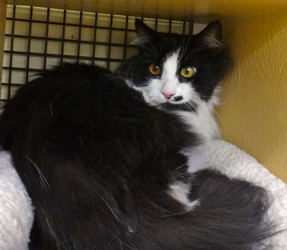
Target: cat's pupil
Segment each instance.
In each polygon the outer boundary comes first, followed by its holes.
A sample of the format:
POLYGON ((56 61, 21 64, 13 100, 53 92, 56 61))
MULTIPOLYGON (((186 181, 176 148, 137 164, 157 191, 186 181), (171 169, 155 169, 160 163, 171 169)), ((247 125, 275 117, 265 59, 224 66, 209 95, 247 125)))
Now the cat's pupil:
POLYGON ((161 69, 160 66, 159 66, 155 64, 151 64, 149 67, 149 71, 154 75, 159 75, 161 73, 161 69))
POLYGON ((186 67, 181 70, 181 75, 184 77, 188 78, 192 77, 195 73, 195 68, 191 67, 186 67))
POLYGON ((190 68, 186 68, 184 69, 185 73, 185 74, 189 74, 190 72, 190 68))

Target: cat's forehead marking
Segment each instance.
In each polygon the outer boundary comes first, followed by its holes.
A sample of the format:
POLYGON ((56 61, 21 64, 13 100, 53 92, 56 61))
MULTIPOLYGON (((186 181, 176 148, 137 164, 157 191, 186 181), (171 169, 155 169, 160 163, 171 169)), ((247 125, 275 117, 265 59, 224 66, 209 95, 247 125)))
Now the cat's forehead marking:
POLYGON ((177 50, 169 55, 166 59, 163 65, 163 77, 170 78, 170 77, 174 77, 176 74, 178 67, 179 50, 177 50))
POLYGON ((162 90, 161 90, 164 95, 166 94, 169 95, 174 95, 178 86, 178 80, 176 76, 176 75, 178 68, 178 62, 179 52, 178 50, 174 52, 173 52, 168 56, 167 57, 163 65, 163 70, 161 79, 162 81, 162 90))

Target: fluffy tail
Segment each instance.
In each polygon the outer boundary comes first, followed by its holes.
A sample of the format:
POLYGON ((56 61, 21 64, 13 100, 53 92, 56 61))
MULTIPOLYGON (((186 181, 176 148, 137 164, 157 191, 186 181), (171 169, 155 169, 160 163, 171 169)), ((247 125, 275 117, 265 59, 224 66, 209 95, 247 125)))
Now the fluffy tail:
POLYGON ((138 249, 181 249, 220 250, 255 249, 259 249, 262 240, 269 237, 273 234, 272 225, 267 219, 266 213, 268 209, 268 199, 266 191, 264 189, 241 180, 233 180, 219 173, 205 170, 197 174, 195 183, 190 194, 191 200, 199 199, 200 205, 192 211, 181 214, 170 215, 163 218, 157 223, 147 225, 145 232, 141 232, 141 240, 138 249))

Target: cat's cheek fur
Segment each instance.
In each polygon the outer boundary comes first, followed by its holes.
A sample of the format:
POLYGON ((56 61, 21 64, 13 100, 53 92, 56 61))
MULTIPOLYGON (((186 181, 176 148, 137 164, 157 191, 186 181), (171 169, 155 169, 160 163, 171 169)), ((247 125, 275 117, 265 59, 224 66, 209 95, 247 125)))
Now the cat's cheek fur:
POLYGON ((174 113, 178 115, 185 123, 191 125, 190 130, 191 128, 191 131, 199 135, 204 139, 210 140, 211 139, 216 139, 220 138, 220 134, 219 130, 214 113, 214 106, 218 105, 219 101, 217 94, 219 91, 219 89, 217 89, 214 94, 207 102, 202 100, 198 101, 198 106, 195 112, 178 111, 174 111, 174 113))
POLYGON ((198 95, 194 89, 191 85, 192 84, 188 83, 183 82, 185 83, 180 83, 177 88, 174 96, 170 99, 170 103, 175 105, 180 104, 186 103, 190 101, 195 101, 195 103, 197 99, 200 99, 198 95), (176 97, 181 97, 183 98, 179 101, 176 101, 176 97))
POLYGON ((152 106, 156 106, 160 104, 168 102, 167 101, 167 100, 162 93, 163 85, 161 79, 151 79, 149 82, 147 87, 138 87, 135 85, 134 84, 134 88, 142 93, 146 102, 152 106))

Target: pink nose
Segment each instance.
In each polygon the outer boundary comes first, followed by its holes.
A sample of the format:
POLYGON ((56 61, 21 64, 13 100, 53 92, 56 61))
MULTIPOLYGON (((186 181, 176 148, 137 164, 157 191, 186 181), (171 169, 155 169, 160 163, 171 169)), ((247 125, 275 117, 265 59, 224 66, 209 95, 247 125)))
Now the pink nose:
POLYGON ((174 94, 175 93, 162 93, 166 99, 170 99, 174 94))

